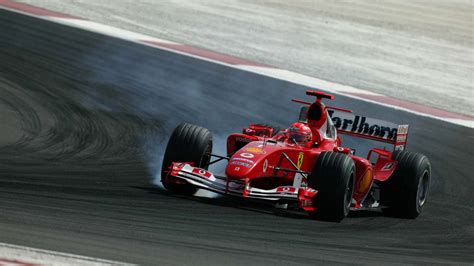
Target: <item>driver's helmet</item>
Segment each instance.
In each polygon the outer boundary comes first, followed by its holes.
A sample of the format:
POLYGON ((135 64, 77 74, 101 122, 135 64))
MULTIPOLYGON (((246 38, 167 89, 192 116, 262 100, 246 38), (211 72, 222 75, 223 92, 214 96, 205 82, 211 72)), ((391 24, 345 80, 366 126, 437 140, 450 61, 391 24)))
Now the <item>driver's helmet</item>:
POLYGON ((290 142, 294 140, 297 143, 301 145, 305 145, 311 141, 312 139, 312 134, 311 130, 305 123, 297 122, 298 123, 293 123, 289 129, 288 130, 290 142))

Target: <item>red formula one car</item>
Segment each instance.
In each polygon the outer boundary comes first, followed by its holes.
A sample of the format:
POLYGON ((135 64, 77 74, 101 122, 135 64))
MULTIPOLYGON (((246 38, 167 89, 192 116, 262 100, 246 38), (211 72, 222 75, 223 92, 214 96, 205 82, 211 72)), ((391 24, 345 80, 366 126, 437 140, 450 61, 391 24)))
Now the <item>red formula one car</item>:
POLYGON ((317 97, 314 102, 292 100, 305 105, 301 109, 299 121, 282 130, 266 125, 252 124, 240 133, 231 134, 227 140, 227 155, 217 155, 212 153, 212 136, 208 129, 189 124, 181 124, 172 133, 164 155, 161 181, 165 188, 172 192, 191 195, 199 188, 227 195, 275 201, 277 207, 302 209, 313 216, 328 220, 339 221, 346 217, 350 210, 379 208, 394 215, 411 218, 417 217, 421 212, 428 195, 431 172, 430 161, 422 154, 404 151, 407 139, 408 125, 399 125, 352 114, 350 110, 326 106, 322 103, 322 99, 334 99, 333 95, 309 90, 305 94, 317 97), (339 133, 392 144, 395 151, 375 148, 371 149, 366 158, 355 156, 354 150, 343 146, 339 133), (208 172, 209 165, 223 160, 229 160, 223 175, 208 172))

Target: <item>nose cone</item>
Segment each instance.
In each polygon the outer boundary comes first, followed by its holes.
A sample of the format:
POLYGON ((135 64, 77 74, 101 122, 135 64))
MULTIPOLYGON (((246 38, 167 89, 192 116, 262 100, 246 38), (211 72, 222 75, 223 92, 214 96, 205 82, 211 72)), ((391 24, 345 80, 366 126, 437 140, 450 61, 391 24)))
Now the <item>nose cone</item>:
POLYGON ((253 154, 249 153, 238 153, 231 158, 226 168, 226 173, 227 177, 234 179, 239 179, 244 178, 249 175, 249 174, 255 166, 256 162, 254 158, 255 157, 253 154))
POLYGON ((226 173, 227 177, 234 179, 248 178, 257 174, 259 168, 257 167, 266 155, 267 153, 262 147, 258 147, 250 143, 245 147, 240 150, 235 154, 231 158, 226 168, 226 173))

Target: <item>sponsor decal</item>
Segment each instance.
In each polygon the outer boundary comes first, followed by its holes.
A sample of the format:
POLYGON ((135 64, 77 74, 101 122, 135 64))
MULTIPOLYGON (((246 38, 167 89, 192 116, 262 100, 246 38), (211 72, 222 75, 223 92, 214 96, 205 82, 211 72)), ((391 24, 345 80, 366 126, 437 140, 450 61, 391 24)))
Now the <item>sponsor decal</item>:
POLYGON ((395 145, 395 150, 402 151, 404 150, 404 146, 406 145, 408 133, 408 125, 399 125, 398 127, 395 145))
POLYGON ((249 168, 253 165, 244 162, 236 161, 232 161, 231 164, 234 165, 238 165, 248 168, 249 168))
POLYGON ((284 192, 290 193, 294 193, 296 190, 296 188, 292 187, 278 187, 276 191, 276 192, 281 193, 286 193, 284 192))
POLYGON ((406 142, 407 136, 408 135, 403 134, 405 135, 397 135, 396 142, 406 142))
MULTIPOLYGON (((390 140, 396 140, 397 132, 400 128, 399 126, 393 123, 375 119, 368 118, 364 116, 354 115, 353 114, 335 110, 328 110, 328 113, 331 118, 336 129, 338 130, 370 136, 377 137, 390 140)), ((407 131, 408 126, 402 130, 407 131)))
POLYGON ((399 124, 397 133, 400 134, 408 134, 408 127, 410 126, 406 125, 400 125, 399 124))
POLYGON ((263 173, 266 173, 268 166, 268 161, 266 158, 263 164, 263 173))
POLYGON ((239 171, 240 169, 240 167, 235 167, 234 169, 235 171, 239 171))
POLYGON ((245 151, 252 153, 259 154, 264 154, 265 152, 262 148, 258 147, 247 147, 249 148, 245 148, 245 151))
POLYGON ((192 171, 193 174, 196 174, 200 176, 204 177, 208 179, 211 178, 212 174, 205 170, 197 168, 194 168, 192 171))
POLYGON ((298 168, 302 168, 301 167, 303 163, 304 158, 304 154, 303 152, 299 152, 298 156, 297 165, 298 168))
POLYGON ((248 159, 242 158, 236 157, 238 158, 232 158, 232 160, 242 161, 252 164, 256 163, 253 161, 248 159))
POLYGON ((248 158, 249 159, 254 157, 254 155, 250 153, 241 153, 240 156, 244 158, 248 158))
POLYGON ((372 172, 370 169, 366 171, 361 179, 360 179, 358 188, 357 192, 360 193, 365 193, 369 188, 372 182, 372 172))

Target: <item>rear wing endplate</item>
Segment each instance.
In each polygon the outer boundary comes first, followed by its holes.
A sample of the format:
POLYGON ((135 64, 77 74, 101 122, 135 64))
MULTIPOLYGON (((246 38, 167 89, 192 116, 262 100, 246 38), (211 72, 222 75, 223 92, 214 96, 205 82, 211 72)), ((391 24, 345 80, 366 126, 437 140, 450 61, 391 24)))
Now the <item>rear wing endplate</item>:
POLYGON ((398 125, 394 123, 353 114, 353 113, 332 109, 333 110, 327 109, 328 113, 331 118, 334 125, 338 132, 339 133, 372 140, 387 143, 394 145, 394 150, 404 150, 407 142, 408 132, 409 125, 398 125))

